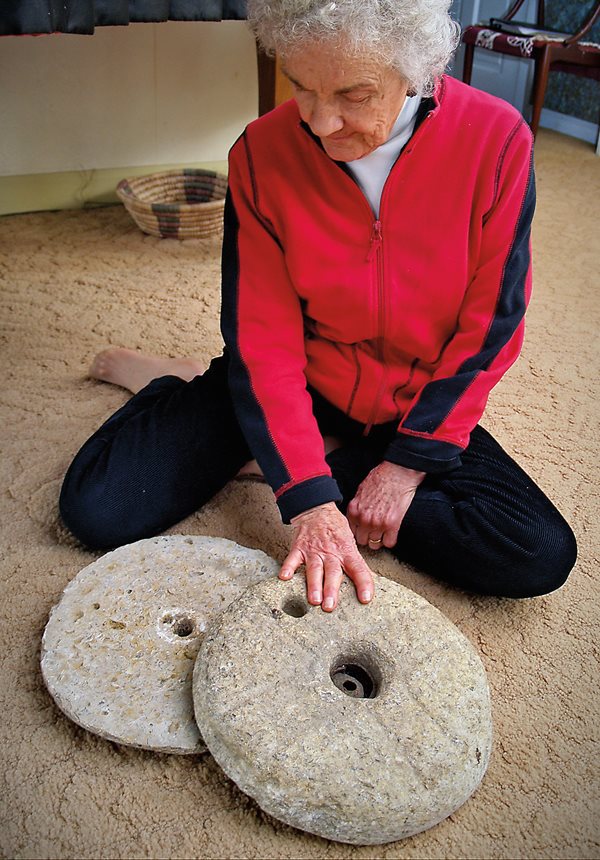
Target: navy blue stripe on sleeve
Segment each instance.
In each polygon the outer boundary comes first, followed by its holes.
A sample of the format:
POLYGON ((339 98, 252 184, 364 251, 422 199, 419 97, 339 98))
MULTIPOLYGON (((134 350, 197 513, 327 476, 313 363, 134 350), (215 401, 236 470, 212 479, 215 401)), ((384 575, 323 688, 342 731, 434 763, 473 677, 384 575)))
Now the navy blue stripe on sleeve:
POLYGON ((493 321, 480 351, 466 359, 452 377, 435 380, 426 385, 421 396, 402 426, 409 430, 432 433, 441 425, 481 371, 486 371, 509 341, 523 319, 526 308, 525 284, 530 262, 530 242, 531 224, 535 207, 535 184, 532 159, 531 159, 528 182, 512 244, 506 261, 493 321))
POLYGON ((460 455, 462 450, 459 446, 440 440, 402 434, 398 434, 386 450, 384 459, 388 461, 408 468, 433 474, 443 472, 461 465, 460 455))
POLYGON ((283 522, 289 524, 293 517, 310 509, 329 502, 338 502, 343 499, 335 478, 325 475, 307 479, 292 487, 281 494, 277 500, 283 522))
POLYGON ((291 477, 271 437, 264 412, 254 393, 249 373, 239 349, 239 316, 238 305, 239 283, 239 258, 238 243, 239 221, 229 189, 225 204, 223 245, 222 250, 222 290, 221 331, 230 356, 229 373, 229 383, 236 415, 247 443, 262 469, 269 484, 274 490, 290 482, 291 477))

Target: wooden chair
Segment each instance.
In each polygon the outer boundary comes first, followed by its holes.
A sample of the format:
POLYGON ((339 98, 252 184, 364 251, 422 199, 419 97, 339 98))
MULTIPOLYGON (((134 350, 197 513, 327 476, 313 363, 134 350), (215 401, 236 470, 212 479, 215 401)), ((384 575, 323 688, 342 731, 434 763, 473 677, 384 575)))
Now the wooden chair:
POLYGON ((500 53, 533 60, 535 67, 532 95, 532 113, 530 125, 534 136, 537 132, 550 71, 560 71, 600 80, 600 45, 584 40, 585 36, 600 16, 600 0, 596 0, 589 13, 576 33, 567 36, 545 27, 545 0, 537 0, 537 21, 528 25, 534 33, 507 32, 508 28, 519 29, 510 23, 525 1, 517 0, 502 19, 492 19, 490 25, 477 25, 466 27, 461 38, 465 45, 463 81, 470 84, 472 70, 474 49, 478 47, 500 53))

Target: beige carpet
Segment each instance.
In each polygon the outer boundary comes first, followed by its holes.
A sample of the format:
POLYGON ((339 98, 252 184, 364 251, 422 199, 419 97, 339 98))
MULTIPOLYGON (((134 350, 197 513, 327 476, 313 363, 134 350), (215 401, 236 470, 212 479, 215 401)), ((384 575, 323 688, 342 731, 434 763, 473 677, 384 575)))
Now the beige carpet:
MULTIPOLYGON (((489 674, 493 696, 495 743, 490 768, 480 789, 466 805, 438 827, 401 843, 364 849, 332 843, 283 826, 263 815, 220 771, 211 757, 168 757, 122 748, 84 732, 62 716, 44 690, 38 665, 40 639, 49 610, 68 581, 95 556, 75 544, 57 522, 57 498, 61 477, 78 445, 126 398, 121 390, 86 379, 86 369, 95 352, 109 344, 128 345, 169 355, 195 353, 207 359, 221 347, 218 326, 219 242, 159 240, 142 235, 121 208, 17 216, 0 219, 2 370, 2 445, 0 511, 2 546, 0 849, 3 857, 122 858, 588 858, 600 856, 598 769, 598 485, 598 332, 600 328, 600 163, 591 146, 543 131, 537 143, 539 206, 535 226, 535 291, 523 357, 494 393, 485 422, 549 494, 574 526, 580 545, 580 560, 567 586, 551 596, 521 603, 474 597, 404 570, 387 555, 370 557, 375 569, 424 595, 452 619, 478 648, 489 674)), ((173 532, 225 536, 283 559, 289 538, 266 486, 236 482, 173 532)))

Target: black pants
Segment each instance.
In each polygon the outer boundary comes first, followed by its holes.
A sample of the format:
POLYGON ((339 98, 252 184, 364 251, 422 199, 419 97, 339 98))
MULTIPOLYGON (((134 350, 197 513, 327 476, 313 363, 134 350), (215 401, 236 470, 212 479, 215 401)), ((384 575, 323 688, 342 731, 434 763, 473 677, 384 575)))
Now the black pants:
MULTIPOLYGON (((67 472, 59 499, 64 524, 88 547, 101 549, 110 548, 157 534, 197 510, 229 482, 252 456, 236 420, 227 386, 227 358, 215 358, 207 372, 188 383, 170 376, 157 379, 129 400, 82 447, 67 472)), ((472 591, 510 597, 528 597, 550 592, 563 584, 576 560, 576 544, 572 531, 547 497, 484 429, 477 426, 462 457, 462 465, 444 474, 428 476, 418 489, 403 522, 393 554, 432 575, 472 591)), ((380 460, 394 432, 393 424, 376 427, 367 438, 362 436, 363 425, 353 421, 312 391, 314 412, 323 435, 340 435, 345 444, 326 457, 343 495, 342 511, 352 498, 361 481, 380 460)))

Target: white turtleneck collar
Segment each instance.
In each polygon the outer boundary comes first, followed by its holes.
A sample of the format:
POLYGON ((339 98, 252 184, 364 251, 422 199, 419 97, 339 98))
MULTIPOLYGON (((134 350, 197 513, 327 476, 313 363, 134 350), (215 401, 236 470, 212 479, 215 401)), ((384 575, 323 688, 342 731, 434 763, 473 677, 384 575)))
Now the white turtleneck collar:
POLYGON ((417 111, 421 100, 420 96, 407 96, 399 115, 386 142, 364 157, 346 163, 369 202, 375 215, 379 217, 380 201, 383 187, 392 167, 404 146, 412 135, 416 120, 417 111))

